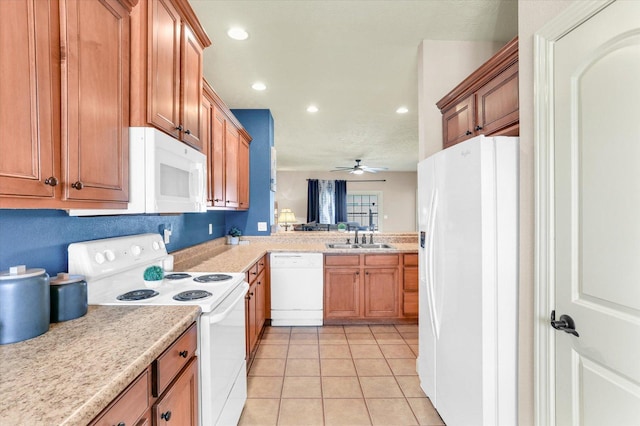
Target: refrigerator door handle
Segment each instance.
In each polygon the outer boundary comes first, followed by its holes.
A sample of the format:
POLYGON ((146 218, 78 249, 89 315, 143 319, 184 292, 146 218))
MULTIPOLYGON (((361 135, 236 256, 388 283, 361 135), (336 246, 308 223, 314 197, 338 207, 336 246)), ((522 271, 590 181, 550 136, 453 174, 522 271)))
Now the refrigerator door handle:
POLYGON ((434 336, 438 339, 440 328, 438 317, 436 311, 436 307, 434 289, 434 254, 433 250, 434 244, 434 232, 437 215, 438 199, 438 193, 436 188, 433 193, 431 201, 430 212, 427 230, 428 234, 427 259, 427 265, 428 269, 427 274, 427 292, 429 304, 429 314, 431 318, 431 322, 434 336))

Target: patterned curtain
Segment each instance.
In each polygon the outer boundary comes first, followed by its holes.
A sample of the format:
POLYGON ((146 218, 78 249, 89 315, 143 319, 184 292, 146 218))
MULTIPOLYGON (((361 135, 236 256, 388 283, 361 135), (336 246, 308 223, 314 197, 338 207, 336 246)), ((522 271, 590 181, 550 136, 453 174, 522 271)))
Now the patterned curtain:
POLYGON ((319 192, 319 223, 326 224, 335 224, 335 181, 329 180, 318 180, 319 192))

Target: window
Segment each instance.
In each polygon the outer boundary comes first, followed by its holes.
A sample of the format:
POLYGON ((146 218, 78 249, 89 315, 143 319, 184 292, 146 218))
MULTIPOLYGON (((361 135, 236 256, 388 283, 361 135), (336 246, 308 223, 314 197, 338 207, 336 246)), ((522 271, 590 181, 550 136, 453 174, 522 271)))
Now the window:
POLYGON ((360 224, 360 229, 378 231, 382 231, 381 222, 379 219, 382 214, 382 192, 378 191, 357 191, 357 192, 347 192, 347 218, 349 222, 356 222, 360 224))

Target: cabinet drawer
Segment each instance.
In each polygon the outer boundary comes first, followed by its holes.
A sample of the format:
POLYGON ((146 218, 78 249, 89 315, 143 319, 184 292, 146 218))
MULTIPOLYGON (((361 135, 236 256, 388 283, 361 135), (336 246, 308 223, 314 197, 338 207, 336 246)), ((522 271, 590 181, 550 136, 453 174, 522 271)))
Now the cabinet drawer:
POLYGON ((256 263, 257 267, 257 271, 258 275, 265 269, 267 260, 267 256, 265 255, 256 263))
POLYGON ((414 253, 410 254, 404 254, 403 257, 404 265, 407 266, 418 266, 418 255, 417 253, 413 254, 414 253))
POLYGON ((418 292, 404 292, 403 297, 403 316, 418 316, 418 292))
POLYGON ((395 254, 389 254, 385 255, 364 255, 364 264, 367 266, 395 266, 399 264, 399 255, 395 254))
POLYGON ((418 291, 418 267, 405 267, 403 270, 403 289, 406 291, 418 291))
POLYGON ((150 376, 148 368, 104 410, 102 415, 93 421, 90 425, 110 426, 120 424, 132 425, 146 412, 149 407, 149 400, 150 376))
POLYGON ((256 262, 255 264, 251 266, 247 272, 247 280, 250 284, 254 282, 257 277, 259 273, 259 262, 256 262))
POLYGON ((360 263, 360 255, 325 255, 325 266, 358 266, 360 263))
POLYGON ((154 362, 155 374, 153 393, 156 397, 160 395, 179 372, 188 362, 194 356, 197 345, 197 331, 195 323, 181 336, 154 362))

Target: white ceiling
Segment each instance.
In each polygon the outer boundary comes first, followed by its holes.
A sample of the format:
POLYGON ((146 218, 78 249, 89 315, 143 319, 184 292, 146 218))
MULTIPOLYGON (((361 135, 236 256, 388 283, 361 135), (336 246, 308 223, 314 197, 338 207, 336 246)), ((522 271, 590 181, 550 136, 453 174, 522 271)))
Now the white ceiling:
POLYGON ((417 56, 419 43, 425 39, 446 40, 508 41, 517 34, 517 0, 294 0, 282 1, 260 0, 189 0, 213 43, 205 52, 204 67, 205 77, 230 108, 270 109, 274 119, 278 170, 303 170, 326 171, 338 166, 351 166, 355 159, 362 159, 365 166, 388 167, 390 171, 415 171, 418 157, 418 131, 417 56), (242 26, 250 33, 246 41, 233 41, 225 33, 231 26, 242 26), (263 93, 253 90, 250 85, 257 81, 263 81, 268 87, 263 93), (316 104, 320 111, 312 115, 305 111, 309 104, 316 104), (399 106, 406 106, 410 111, 402 115, 395 112, 399 106))

